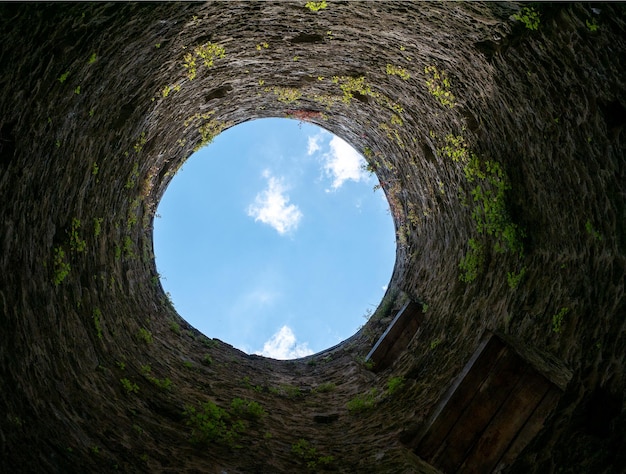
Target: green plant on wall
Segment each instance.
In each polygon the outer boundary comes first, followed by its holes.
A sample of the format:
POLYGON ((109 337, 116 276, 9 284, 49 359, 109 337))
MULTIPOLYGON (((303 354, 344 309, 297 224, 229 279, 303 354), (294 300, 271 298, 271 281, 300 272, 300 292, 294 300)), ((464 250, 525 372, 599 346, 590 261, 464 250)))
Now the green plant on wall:
POLYGON ((146 379, 156 386, 164 390, 168 390, 172 388, 172 383, 169 378, 159 379, 153 376, 151 370, 151 366, 149 364, 141 366, 142 373, 146 379))
POLYGON ((364 76, 357 77, 345 76, 335 76, 331 79, 334 84, 338 84, 343 94, 342 101, 347 104, 350 104, 356 93, 360 94, 362 96, 366 96, 374 98, 378 98, 380 94, 374 92, 364 76))
POLYGON ((392 65, 387 63, 386 68, 386 72, 388 75, 392 75, 399 76, 401 79, 406 80, 410 79, 410 74, 404 68, 397 66, 392 65))
POLYGON ((372 388, 371 390, 364 394, 360 394, 356 396, 347 403, 348 410, 352 413, 356 413, 368 410, 373 407, 376 401, 376 397, 378 392, 376 388, 372 388))
POLYGON ((254 421, 258 421, 265 417, 267 413, 259 403, 254 401, 244 400, 240 398, 234 398, 231 403, 231 412, 235 417, 243 418, 254 421))
POLYGON ((119 380, 121 384, 124 389, 128 394, 135 393, 135 394, 139 392, 139 386, 135 383, 131 382, 128 378, 123 378, 119 380))
POLYGON ((66 255, 64 251, 61 247, 56 247, 54 250, 53 260, 54 276, 53 280, 55 285, 58 286, 69 274, 71 269, 70 265, 66 260, 66 255))
POLYGON ((570 310, 566 307, 562 307, 552 318, 552 330, 556 333, 560 333, 562 329, 562 325, 564 317, 568 314, 570 310))
POLYGON ((591 21, 587 20, 586 21, 586 25, 590 32, 595 32, 598 30, 599 26, 599 25, 594 17, 591 21))
POLYGON ((197 74, 197 60, 200 59, 207 68, 213 67, 215 59, 221 59, 225 57, 225 49, 220 45, 209 42, 203 45, 196 46, 193 51, 185 54, 183 60, 183 65, 187 70, 187 76, 189 80, 193 80, 197 74))
POLYGON ((454 95, 451 91, 451 84, 446 72, 443 70, 439 70, 436 66, 432 65, 430 66, 426 66, 424 70, 427 78, 426 83, 429 93, 435 97, 443 106, 452 108, 456 105, 455 100, 456 100, 454 95))
POLYGON ((333 463, 335 457, 328 455, 322 455, 318 454, 317 449, 311 445, 309 441, 301 438, 291 446, 291 453, 295 455, 300 461, 304 463, 309 470, 314 471, 327 468, 333 463))
POLYGON ((459 263, 459 267, 461 271, 460 280, 466 283, 470 283, 476 279, 484 263, 484 249, 482 244, 472 237, 468 242, 469 249, 459 263))
POLYGON ((512 272, 508 272, 507 275, 507 280, 508 284, 511 289, 516 289, 519 285, 525 275, 526 271, 526 267, 522 267, 520 271, 516 273, 512 272))
POLYGON ((316 12, 323 9, 327 8, 327 4, 326 0, 321 0, 323 1, 310 1, 305 4, 305 7, 311 11, 316 12))
POLYGON ((187 127, 194 122, 201 122, 197 129, 201 139, 200 143, 194 147, 194 151, 197 151, 201 148, 211 143, 216 136, 224 130, 233 124, 230 122, 223 122, 216 120, 218 119, 211 118, 215 111, 211 111, 203 114, 197 113, 191 116, 184 121, 184 126, 187 127))
POLYGON ((81 224, 80 220, 73 217, 69 233, 70 249, 76 252, 84 252, 86 248, 86 241, 80 237, 80 233, 79 232, 81 224))
POLYGON ((94 324, 94 326, 96 330, 96 334, 99 339, 103 338, 101 323, 101 318, 102 314, 99 308, 95 307, 92 312, 92 316, 94 324))
POLYGON ((130 189, 134 187, 139 176, 138 165, 138 163, 134 163, 133 167, 128 178, 126 183, 125 186, 126 189, 130 189))
POLYGON ((585 228, 587 233, 596 240, 600 241, 602 240, 602 236, 594 227, 590 220, 587 220, 585 224, 585 228))
POLYGON ((530 7, 524 7, 517 13, 512 16, 512 18, 523 23, 527 29, 532 30, 537 30, 540 24, 540 14, 534 8, 530 7))
POLYGON ((93 219, 94 227, 94 236, 97 237, 101 234, 101 225, 103 221, 103 218, 95 218, 93 219))
POLYGON ((61 75, 58 79, 58 81, 62 84, 66 81, 70 73, 70 71, 66 71, 65 73, 61 74, 61 75))
POLYGON ((213 401, 208 401, 203 403, 197 408, 191 405, 186 405, 183 414, 185 420, 185 424, 191 428, 191 442, 200 445, 205 445, 211 443, 217 443, 226 445, 232 447, 236 447, 236 442, 240 435, 245 429, 245 424, 240 420, 236 420, 224 409, 218 406, 213 401))
POLYGON ((397 376, 389 379, 387 383, 387 394, 392 395, 397 392, 401 390, 404 386, 405 382, 404 378, 401 376, 397 376))
POLYGON ((136 153, 140 153, 142 151, 143 147, 147 142, 147 139, 145 133, 146 132, 142 132, 140 136, 135 143, 133 147, 133 148, 136 153))
POLYGON ((279 87, 275 87, 271 89, 274 94, 279 102, 287 104, 290 104, 298 100, 302 97, 302 93, 299 89, 293 88, 279 87))
MULTIPOLYGON (((467 283, 474 281, 477 277, 484 263, 486 250, 483 240, 489 239, 492 244, 491 248, 496 253, 505 253, 509 252, 517 255, 519 259, 523 259, 523 247, 522 240, 524 233, 522 229, 511 220, 506 204, 506 193, 510 188, 508 177, 499 163, 491 160, 481 161, 476 154, 471 152, 463 136, 448 134, 444 140, 443 146, 438 150, 441 155, 463 165, 463 173, 467 181, 472 187, 470 194, 472 198, 472 206, 471 215, 478 234, 484 239, 471 238, 468 242, 468 250, 459 265, 461 271, 460 280, 467 283)), ((509 286, 513 288, 517 286, 523 277, 523 273, 515 274, 511 273, 508 279, 509 286)))
POLYGON ((140 328, 137 334, 138 338, 147 344, 149 344, 153 343, 153 338, 152 333, 148 330, 144 328, 140 328))

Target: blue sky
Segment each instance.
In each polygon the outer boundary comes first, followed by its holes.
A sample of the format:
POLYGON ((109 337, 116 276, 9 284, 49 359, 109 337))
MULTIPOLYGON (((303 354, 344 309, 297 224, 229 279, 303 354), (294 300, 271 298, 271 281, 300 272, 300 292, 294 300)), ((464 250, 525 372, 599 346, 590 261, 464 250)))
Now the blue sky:
POLYGON ((392 274, 395 256, 394 226, 382 191, 372 191, 377 178, 362 170, 363 158, 346 142, 317 126, 292 120, 273 118, 246 122, 223 132, 209 145, 192 155, 173 179, 159 204, 154 232, 156 261, 162 284, 180 315, 207 336, 220 339, 246 352, 279 359, 291 359, 321 351, 351 336, 366 321, 364 315, 379 304, 392 274))

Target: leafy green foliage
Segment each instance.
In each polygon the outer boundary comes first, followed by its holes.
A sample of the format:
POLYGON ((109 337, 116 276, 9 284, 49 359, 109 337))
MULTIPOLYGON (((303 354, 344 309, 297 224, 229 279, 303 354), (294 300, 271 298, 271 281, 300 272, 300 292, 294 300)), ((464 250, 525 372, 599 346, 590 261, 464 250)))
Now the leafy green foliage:
POLYGON ((270 393, 283 397, 293 399, 301 397, 303 394, 299 387, 285 384, 278 387, 279 388, 273 387, 269 388, 270 393))
POLYGON ((453 108, 456 104, 454 94, 450 91, 451 85, 449 78, 448 80, 447 73, 443 70, 440 71, 436 66, 433 65, 425 67, 424 71, 427 77, 426 84, 430 94, 434 96, 443 106, 453 108))
POLYGON ((139 392, 139 388, 137 384, 132 382, 128 379, 123 377, 120 381, 120 382, 125 391, 129 394, 131 393, 135 393, 135 394, 139 392))
POLYGON ((225 57, 225 50, 222 46, 209 42, 203 45, 196 46, 193 51, 185 54, 183 60, 184 60, 183 65, 188 71, 187 76, 192 81, 197 75, 197 60, 201 59, 203 64, 208 68, 213 67, 215 59, 221 59, 225 57))
POLYGON ((508 272, 507 275, 507 280, 508 284, 511 289, 516 289, 525 275, 526 271, 526 267, 522 267, 522 268, 518 273, 508 272))
POLYGON ((140 328, 137 334, 137 337, 141 340, 147 344, 149 344, 153 343, 153 340, 152 333, 148 330, 144 328, 140 328))
POLYGON ((214 110, 203 114, 197 113, 188 118, 184 122, 185 128, 195 121, 205 121, 199 125, 198 130, 201 137, 201 142, 193 150, 197 151, 201 148, 211 143, 215 137, 232 124, 229 122, 221 122, 210 117, 216 112, 214 110))
POLYGON ((93 322, 94 320, 94 326, 96 330, 96 334, 99 339, 103 339, 102 329, 100 319, 102 315, 102 314, 99 308, 95 307, 92 312, 93 322))
POLYGON ((217 443, 226 445, 235 448, 236 442, 240 435, 245 429, 245 424, 240 420, 235 419, 224 409, 218 406, 213 401, 208 401, 201 404, 199 408, 187 404, 183 413, 186 425, 191 427, 191 442, 195 444, 205 445, 211 443, 217 443))
POLYGON ((336 388, 336 384, 332 382, 325 382, 315 387, 315 392, 322 393, 326 393, 334 391, 336 388))
POLYGON ((602 240, 602 236, 594 227, 590 220, 586 220, 585 226, 586 232, 596 240, 600 241, 602 240))
POLYGON ((64 251, 61 247, 56 247, 54 250, 53 264, 54 268, 54 276, 53 280, 55 285, 58 286, 69 274, 71 270, 70 264, 66 260, 66 255, 64 251))
MULTIPOLYGON (((449 134, 444 138, 444 145, 439 149, 440 153, 455 162, 463 163, 463 172, 468 183, 472 184, 471 194, 473 203, 472 210, 472 217, 479 235, 490 238, 495 252, 500 253, 512 252, 517 253, 520 259, 523 255, 523 247, 522 240, 524 233, 511 219, 507 210, 506 199, 506 192, 511 189, 507 175, 499 163, 489 160, 481 161, 475 154, 471 153, 463 137, 449 134)), ((467 283, 474 281, 477 277, 483 265, 485 257, 485 246, 478 240, 473 238, 468 241, 469 248, 459 265, 461 271, 460 280, 467 283)), ((519 284, 523 275, 510 274, 509 286, 519 284)))
POLYGON ((142 151, 143 147, 147 142, 147 139, 145 133, 146 132, 142 132, 140 136, 135 143, 133 147, 133 148, 136 153, 140 153, 142 151))
POLYGON ((562 307, 552 318, 552 328, 555 333, 560 333, 562 328, 562 325, 564 317, 568 314, 570 310, 566 307, 562 307))
POLYGON ((376 401, 377 392, 377 388, 372 388, 368 393, 358 395, 352 399, 347 403, 347 407, 350 412, 355 413, 365 411, 373 407, 376 401))
POLYGON ((159 379, 153 376, 151 370, 150 364, 141 366, 142 373, 146 379, 156 386, 164 390, 168 390, 172 388, 172 383, 169 378, 159 379))
POLYGON ((274 87, 272 90, 276 97, 278 101, 282 103, 288 104, 298 101, 302 96, 302 92, 298 89, 294 88, 278 87, 274 87))
POLYGON ((334 460, 334 456, 327 456, 319 455, 316 448, 312 446, 306 439, 300 439, 292 445, 291 452, 304 463, 305 463, 308 469, 314 471, 319 469, 323 469, 331 465, 334 460))
POLYGON ((599 25, 594 17, 591 21, 591 22, 588 20, 586 20, 586 25, 590 32, 595 32, 598 30, 599 26, 599 25))
POLYGON ((133 242, 130 236, 125 236, 123 245, 123 249, 124 253, 127 258, 132 259, 136 256, 133 249, 133 242))
POLYGON ((86 247, 86 241, 80 238, 79 230, 81 225, 80 219, 73 218, 71 223, 70 232, 69 230, 70 247, 72 251, 81 252, 85 251, 86 247))
POLYGON ((406 80, 410 79, 410 74, 404 68, 397 66, 392 65, 387 63, 386 68, 386 73, 389 75, 395 75, 400 77, 401 79, 406 80))
POLYGON ((70 71, 69 70, 64 73, 58 78, 58 81, 62 84, 66 81, 70 73, 70 71))
POLYGON ((404 387, 405 381, 403 377, 401 376, 396 376, 398 377, 393 377, 388 380, 387 385, 387 392, 390 396, 391 395, 397 392, 403 388, 404 387))
POLYGON ((357 93, 363 96, 367 96, 375 98, 379 97, 379 94, 373 91, 364 76, 357 77, 345 76, 335 76, 331 79, 334 84, 338 84, 343 93, 342 101, 348 105, 357 93))
POLYGON ((134 187, 139 176, 138 165, 139 167, 138 163, 134 163, 133 167, 130 173, 126 183, 125 186, 126 189, 130 189, 134 187))
POLYGON ((309 9, 310 11, 315 12, 327 8, 327 4, 326 0, 321 0, 323 1, 310 1, 305 4, 305 7, 309 9))
POLYGON ((101 234, 101 225, 103 221, 103 218, 95 218, 93 219, 94 227, 94 236, 97 237, 101 234))
POLYGON ((238 398, 234 398, 231 403, 231 410, 232 414, 241 418, 244 418, 252 420, 257 420, 261 419, 266 416, 266 412, 260 404, 254 401, 249 401, 238 398))
POLYGON ((459 268, 461 271, 460 280, 466 283, 470 283, 476 279, 484 262, 484 250, 482 244, 472 238, 468 242, 469 249, 459 264, 459 268))
POLYGON ((540 14, 534 8, 530 7, 524 7, 517 13, 512 16, 514 19, 523 23, 527 29, 532 30, 537 30, 540 24, 540 14))
POLYGON ((181 333, 180 325, 176 322, 174 321, 170 321, 169 324, 170 329, 176 334, 180 335, 181 333))

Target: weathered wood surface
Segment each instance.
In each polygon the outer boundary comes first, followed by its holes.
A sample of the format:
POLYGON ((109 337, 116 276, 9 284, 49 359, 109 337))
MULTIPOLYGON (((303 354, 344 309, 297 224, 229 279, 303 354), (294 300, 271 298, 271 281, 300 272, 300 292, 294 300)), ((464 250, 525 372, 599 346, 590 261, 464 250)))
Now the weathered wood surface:
MULTIPOLYGON (((454 383, 446 393, 418 436, 410 444, 418 455, 445 473, 485 473, 508 466, 540 430, 562 393, 560 386, 550 380, 536 366, 543 367, 540 352, 522 348, 518 342, 514 342, 514 346, 497 334, 489 333, 483 340, 454 383), (533 353, 532 361, 525 360, 520 354, 533 353)), ((571 376, 570 372, 564 369, 562 374, 553 375, 560 384, 571 376)), ((550 362, 555 369, 559 363, 550 362)))
POLYGON ((366 357, 366 361, 370 361, 374 363, 373 370, 376 372, 383 370, 391 365, 401 352, 405 350, 410 341, 414 336, 419 328, 423 320, 423 315, 422 306, 416 302, 408 301, 392 321, 366 357))

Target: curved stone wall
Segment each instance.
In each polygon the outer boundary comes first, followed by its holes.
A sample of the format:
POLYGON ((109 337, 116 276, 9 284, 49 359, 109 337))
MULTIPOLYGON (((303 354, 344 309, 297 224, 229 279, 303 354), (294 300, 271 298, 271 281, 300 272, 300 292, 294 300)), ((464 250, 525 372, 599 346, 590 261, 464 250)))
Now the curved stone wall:
POLYGON ((342 472, 431 472, 430 468, 402 443, 423 421, 472 353, 485 330, 496 329, 560 358, 575 374, 544 429, 510 468, 513 472, 554 472, 561 468, 593 473, 623 470, 625 318, 624 277, 626 261, 624 126, 626 122, 624 9, 619 5, 540 5, 540 27, 532 30, 513 17, 522 7, 517 4, 327 2, 327 7, 313 12, 303 2, 26 5, 0 5, 0 198, 0 388, 0 465, 6 472, 296 472, 332 469, 342 472), (397 262, 387 296, 368 324, 354 337, 335 348, 304 360, 281 362, 244 354, 225 343, 203 337, 176 314, 160 286, 152 252, 152 223, 157 203, 174 173, 197 146, 225 128, 254 118, 292 116, 320 124, 362 151, 380 179, 391 206, 398 236, 397 262), (362 360, 407 296, 428 306, 422 328, 393 366, 379 373, 370 372, 362 360), (209 400, 225 411, 213 440, 195 416, 209 400), (387 383, 393 376, 405 379, 401 390, 390 394, 387 383), (266 416, 253 415, 249 400, 261 404, 266 416), (372 406, 354 410, 354 398, 372 406))

